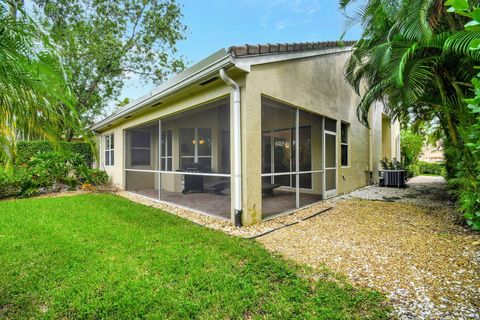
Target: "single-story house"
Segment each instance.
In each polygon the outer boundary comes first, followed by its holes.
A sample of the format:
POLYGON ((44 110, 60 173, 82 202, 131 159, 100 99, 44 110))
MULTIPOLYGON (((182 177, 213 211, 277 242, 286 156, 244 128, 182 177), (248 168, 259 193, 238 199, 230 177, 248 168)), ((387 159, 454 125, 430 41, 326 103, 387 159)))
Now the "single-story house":
POLYGON ((354 42, 348 41, 341 44, 333 42, 299 43, 233 46, 216 52, 162 84, 144 96, 119 109, 93 126, 99 140, 100 156, 99 167, 107 171, 115 185, 130 192, 226 219, 238 224, 248 225, 313 204, 319 201, 363 187, 378 179, 379 161, 382 157, 400 159, 399 122, 391 120, 380 102, 372 106, 369 117, 370 130, 357 120, 356 107, 360 99, 344 79, 344 66, 351 53, 354 42))

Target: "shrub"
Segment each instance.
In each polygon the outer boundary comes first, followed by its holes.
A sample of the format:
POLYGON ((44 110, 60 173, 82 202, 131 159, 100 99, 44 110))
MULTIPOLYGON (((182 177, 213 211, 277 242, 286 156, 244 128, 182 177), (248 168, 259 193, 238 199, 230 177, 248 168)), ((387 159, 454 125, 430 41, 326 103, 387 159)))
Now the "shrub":
POLYGON ((445 165, 442 163, 432 163, 424 162, 420 161, 419 163, 418 161, 419 170, 419 174, 425 174, 440 175, 444 176, 445 174, 445 165))
POLYGON ((96 169, 92 169, 84 166, 78 168, 78 173, 79 181, 84 184, 89 184, 94 186, 98 186, 107 184, 109 182, 109 178, 108 174, 104 171, 96 169))
POLYGON ((383 169, 386 170, 404 170, 405 168, 405 167, 404 163, 400 162, 395 159, 394 158, 391 162, 388 158, 385 157, 379 161, 383 169))
POLYGON ((26 163, 33 157, 40 153, 51 152, 55 151, 62 152, 69 154, 78 154, 81 160, 86 166, 90 167, 93 162, 94 157, 91 146, 87 143, 79 142, 60 142, 56 145, 46 141, 20 141, 17 146, 16 164, 21 164, 26 163))
POLYGON ((460 210, 463 214, 466 221, 469 226, 474 230, 480 231, 480 191, 465 188, 460 195, 460 210))
POLYGON ((21 176, 17 170, 13 171, 6 171, 0 166, 0 198, 5 197, 11 197, 16 196, 20 194, 22 190, 23 182, 21 176))
POLYGON ((410 129, 401 131, 401 152, 403 159, 403 161, 407 166, 412 163, 416 162, 421 152, 423 145, 424 141, 424 137, 422 135, 415 133, 410 129))
POLYGON ((420 167, 418 163, 419 162, 414 162, 408 165, 407 165, 405 169, 407 174, 407 178, 415 177, 416 176, 420 175, 420 167))
POLYGON ((0 168, 0 198, 9 197, 28 197, 43 192, 58 191, 66 188, 70 190, 76 189, 83 184, 88 184, 94 186, 99 186, 108 183, 109 178, 106 172, 96 169, 92 169, 85 165, 83 156, 76 153, 56 152, 51 151, 47 152, 41 151, 32 156, 24 163, 20 165, 16 165, 12 171, 6 171, 0 168))

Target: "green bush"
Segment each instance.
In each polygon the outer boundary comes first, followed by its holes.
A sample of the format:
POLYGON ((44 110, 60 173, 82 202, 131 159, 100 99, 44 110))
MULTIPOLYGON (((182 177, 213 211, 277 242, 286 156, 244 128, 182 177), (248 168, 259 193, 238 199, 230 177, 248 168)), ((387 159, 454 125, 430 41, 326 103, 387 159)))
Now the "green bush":
POLYGON ((28 197, 43 192, 58 191, 64 189, 74 190, 83 184, 89 184, 93 186, 100 186, 108 183, 109 178, 106 172, 96 169, 92 169, 85 165, 83 156, 76 153, 56 152, 51 151, 45 152, 40 151, 20 165, 16 165, 13 170, 7 171, 0 168, 0 198, 11 197, 28 197))
POLYGON ((90 168, 83 166, 78 169, 79 182, 80 181, 82 182, 80 183, 90 184, 95 186, 104 185, 108 183, 109 182, 109 178, 108 174, 104 171, 90 168))
POLYGON ((465 188, 465 189, 461 191, 460 198, 460 211, 463 213, 468 225, 475 230, 480 231, 480 191, 469 190, 465 188))
POLYGON ((91 147, 88 143, 80 142, 60 142, 55 145, 50 142, 44 141, 20 141, 17 145, 17 154, 15 160, 16 164, 22 164, 26 163, 33 157, 40 153, 50 152, 54 151, 63 152, 67 154, 76 154, 80 155, 81 161, 89 168, 93 162, 94 156, 91 147))
POLYGON ((417 160, 417 162, 414 162, 408 165, 407 165, 405 169, 407 174, 407 178, 415 177, 416 176, 420 175, 420 167, 417 160))
POLYGON ((379 161, 383 170, 404 170, 405 168, 405 164, 395 159, 394 158, 391 162, 387 157, 385 157, 379 161))
POLYGON ((418 164, 419 170, 419 174, 424 174, 439 175, 444 176, 445 174, 445 165, 442 163, 431 163, 419 161, 418 164))
POLYGON ((403 161, 407 166, 417 161, 418 157, 421 152, 424 142, 424 137, 421 135, 412 131, 412 129, 401 129, 401 154, 403 158, 403 161))
POLYGON ((23 180, 19 170, 10 171, 6 171, 0 166, 0 198, 7 197, 11 197, 20 195, 22 190, 23 184, 23 180))

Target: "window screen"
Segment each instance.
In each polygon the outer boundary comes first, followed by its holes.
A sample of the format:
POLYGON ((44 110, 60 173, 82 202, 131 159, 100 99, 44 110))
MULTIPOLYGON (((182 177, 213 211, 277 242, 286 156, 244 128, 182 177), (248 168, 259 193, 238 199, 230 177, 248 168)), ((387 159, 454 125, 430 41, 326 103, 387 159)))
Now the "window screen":
POLYGON ((114 164, 114 134, 112 133, 105 136, 105 165, 108 166, 113 166, 114 164))
POLYGON ((151 133, 147 131, 131 131, 131 162, 132 166, 150 166, 151 162, 151 133))
POLYGON ((348 143, 349 125, 345 123, 341 123, 341 165, 344 166, 348 166, 349 162, 348 151, 348 143))
POLYGON ((172 131, 170 130, 164 130, 166 131, 162 131, 162 142, 161 157, 162 161, 161 162, 162 170, 165 171, 171 171, 173 170, 172 165, 172 131))
POLYGON ((181 166, 181 170, 189 170, 194 168, 203 172, 211 172, 212 168, 212 128, 181 128, 180 133, 181 137, 180 138, 181 144, 180 148, 181 166))

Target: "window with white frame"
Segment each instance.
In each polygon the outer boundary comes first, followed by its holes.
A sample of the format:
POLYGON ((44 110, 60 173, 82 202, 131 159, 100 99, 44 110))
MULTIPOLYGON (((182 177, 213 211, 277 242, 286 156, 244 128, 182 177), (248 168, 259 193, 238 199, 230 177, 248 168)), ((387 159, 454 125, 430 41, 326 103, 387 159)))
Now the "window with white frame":
MULTIPOLYGON (((262 173, 275 173, 295 171, 296 161, 296 151, 295 128, 289 128, 285 129, 275 129, 262 132, 262 164, 262 173)), ((311 125, 301 125, 299 128, 299 171, 308 171, 312 170, 312 151, 311 140, 312 132, 311 125)), ((271 179, 272 183, 279 183, 283 186, 294 187, 296 181, 294 176, 278 176, 271 179)), ((307 173, 301 175, 300 184, 300 188, 311 189, 311 175, 307 173)))
POLYGON ((112 132, 111 134, 107 134, 105 137, 105 162, 104 160, 105 166, 113 166, 114 164, 114 135, 112 132))
POLYGON ((205 172, 210 172, 212 168, 212 132, 211 128, 180 128, 180 166, 183 171, 191 168, 195 168, 205 172))
POLYGON ((341 166, 348 166, 349 164, 349 145, 348 141, 349 131, 349 124, 341 122, 341 166))
POLYGON ((130 139, 131 146, 131 166, 151 166, 151 131, 138 131, 131 131, 131 141, 130 139))
POLYGON ((162 137, 161 158, 161 170, 166 171, 173 171, 172 164, 172 131, 170 130, 166 130, 162 131, 162 137))

